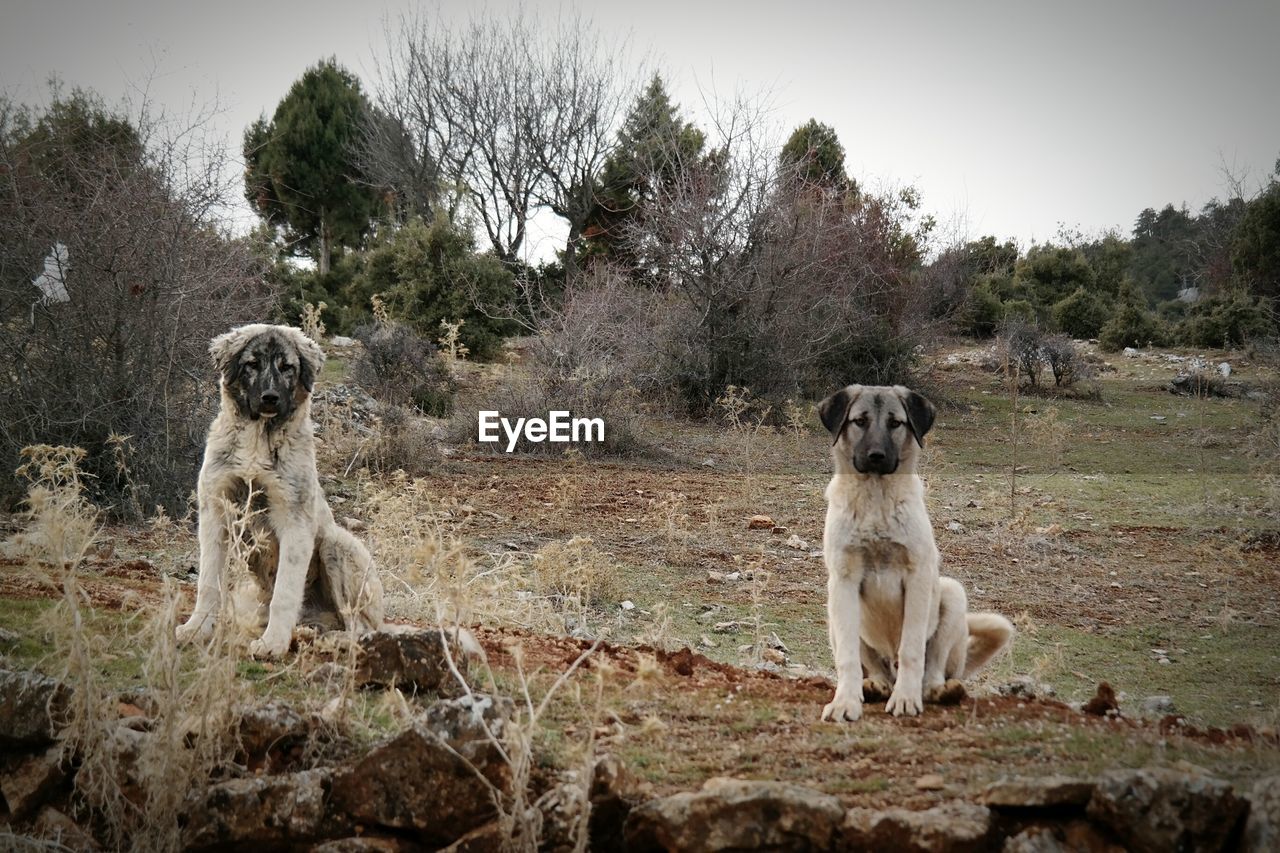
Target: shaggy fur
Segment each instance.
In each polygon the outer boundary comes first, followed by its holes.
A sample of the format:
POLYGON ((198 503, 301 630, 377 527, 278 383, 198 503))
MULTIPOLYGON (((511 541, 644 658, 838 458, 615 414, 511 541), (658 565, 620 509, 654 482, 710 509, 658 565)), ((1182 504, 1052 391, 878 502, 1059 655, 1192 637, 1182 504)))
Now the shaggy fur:
POLYGON ((819 416, 833 436, 834 475, 826 491, 828 505, 824 536, 824 560, 828 570, 828 628, 838 675, 835 697, 822 711, 823 720, 856 721, 862 716, 863 699, 888 698, 886 710, 896 716, 921 714, 924 701, 953 701, 965 695, 959 680, 972 675, 1010 642, 1013 628, 1006 618, 992 613, 967 614, 966 592, 957 580, 939 576, 939 556, 924 501, 923 485, 916 471, 917 455, 934 420, 934 408, 924 397, 902 386, 885 387, 850 385, 820 403, 819 416))
POLYGON ((220 410, 209 431, 198 486, 200 560, 196 604, 188 621, 176 630, 180 642, 209 635, 222 605, 233 509, 250 503, 251 570, 268 605, 265 632, 249 646, 251 655, 275 658, 287 652, 300 617, 323 627, 342 626, 355 632, 379 628, 383 618, 383 588, 368 550, 333 518, 317 476, 310 394, 325 357, 320 347, 296 328, 253 323, 214 338, 209 349, 220 375, 220 410))

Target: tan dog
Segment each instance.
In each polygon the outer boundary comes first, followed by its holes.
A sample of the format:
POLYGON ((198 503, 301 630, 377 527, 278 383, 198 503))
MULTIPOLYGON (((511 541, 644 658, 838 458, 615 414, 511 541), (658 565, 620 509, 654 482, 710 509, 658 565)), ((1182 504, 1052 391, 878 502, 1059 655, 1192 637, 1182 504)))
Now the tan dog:
POLYGON ((252 548, 248 563, 268 603, 266 631, 250 645, 250 654, 261 657, 278 657, 288 650, 294 628, 304 613, 325 628, 336 619, 349 630, 362 631, 380 628, 383 618, 383 588, 368 550, 335 521, 317 477, 310 393, 325 359, 320 346, 293 327, 254 324, 237 328, 212 340, 210 351, 220 375, 221 408, 210 429, 198 482, 198 513, 200 557, 196 605, 188 621, 176 630, 180 642, 210 634, 222 603, 233 507, 244 506, 252 493, 250 532, 252 548))
POLYGON ((923 484, 916 471, 917 455, 936 415, 932 403, 904 386, 849 386, 828 397, 819 406, 820 419, 833 436, 834 475, 826 491, 828 505, 824 536, 824 559, 828 572, 828 629, 837 671, 837 693, 821 714, 823 720, 856 721, 861 717, 864 698, 888 697, 887 711, 896 716, 920 714, 925 701, 957 700, 965 694, 959 680, 972 675, 1008 644, 1014 630, 1008 620, 994 613, 967 614, 966 592, 957 580, 939 576, 939 557, 924 500, 923 484))

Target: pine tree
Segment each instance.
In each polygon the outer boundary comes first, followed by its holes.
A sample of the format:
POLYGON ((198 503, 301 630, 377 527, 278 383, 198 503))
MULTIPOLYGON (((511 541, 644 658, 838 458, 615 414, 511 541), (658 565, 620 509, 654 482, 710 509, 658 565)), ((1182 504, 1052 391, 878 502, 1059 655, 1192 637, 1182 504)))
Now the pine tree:
POLYGON ((669 97, 660 76, 655 75, 634 105, 618 135, 618 148, 605 163, 595 190, 596 205, 584 230, 585 254, 633 269, 639 264, 627 245, 629 226, 644 214, 645 205, 664 184, 671 185, 689 166, 702 159, 706 136, 692 124, 684 121, 669 97))
POLYGON ((263 116, 245 131, 244 142, 246 197, 267 223, 285 230, 292 250, 314 256, 320 273, 327 273, 335 247, 359 246, 377 209, 378 195, 362 176, 356 162, 355 149, 362 135, 370 108, 357 79, 330 58, 307 70, 279 103, 269 123, 263 116))
POLYGON ((806 184, 841 192, 856 192, 856 183, 845 173, 845 151, 833 128, 811 118, 807 123, 795 129, 780 152, 780 161, 785 170, 789 171, 806 184))

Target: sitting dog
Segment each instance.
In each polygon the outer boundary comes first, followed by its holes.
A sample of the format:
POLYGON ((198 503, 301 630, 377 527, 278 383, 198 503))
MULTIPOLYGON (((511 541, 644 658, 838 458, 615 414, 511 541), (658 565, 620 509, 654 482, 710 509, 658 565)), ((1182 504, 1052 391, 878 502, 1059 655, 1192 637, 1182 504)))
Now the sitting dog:
POLYGON ((299 330, 285 326, 254 324, 239 327, 214 339, 209 349, 220 376, 220 410, 210 429, 198 482, 199 569, 196 604, 188 621, 176 629, 179 642, 209 635, 222 605, 235 508, 249 506, 246 542, 249 567, 268 603, 266 631, 249 646, 252 656, 277 657, 289 650, 293 629, 303 615, 323 626, 362 631, 380 628, 383 618, 383 589, 368 549, 335 521, 317 477, 310 393, 325 359, 322 349, 299 330))
POLYGON ((850 385, 827 398, 819 406, 819 418, 833 436, 834 475, 825 493, 828 503, 824 536, 824 561, 828 571, 828 624, 837 673, 836 696, 822 711, 823 720, 856 721, 862 716, 864 699, 888 698, 886 710, 895 716, 920 714, 923 701, 959 700, 965 694, 959 679, 971 676, 1009 643, 1014 629, 1007 619, 994 613, 967 613, 966 594, 960 582, 939 575, 939 557, 924 500, 923 484, 916 471, 917 455, 936 415, 932 403, 906 387, 850 385))

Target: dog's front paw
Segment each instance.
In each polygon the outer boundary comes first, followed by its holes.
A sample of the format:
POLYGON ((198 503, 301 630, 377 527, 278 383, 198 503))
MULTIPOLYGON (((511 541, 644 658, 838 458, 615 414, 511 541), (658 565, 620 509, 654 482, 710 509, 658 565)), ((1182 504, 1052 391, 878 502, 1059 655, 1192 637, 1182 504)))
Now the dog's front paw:
POLYGON ((862 681, 863 696, 864 702, 874 702, 885 701, 892 695, 892 689, 890 685, 882 679, 876 678, 867 678, 862 681))
POLYGON ((175 628, 175 637, 178 644, 186 644, 196 640, 203 640, 211 636, 214 622, 209 618, 197 620, 191 620, 175 628))
POLYGON ((894 716, 917 716, 924 710, 919 690, 910 695, 904 690, 896 689, 890 697, 886 706, 886 711, 894 716))
POLYGON ((857 698, 842 697, 838 696, 824 707, 821 718, 825 721, 846 722, 856 722, 861 718, 863 709, 862 700, 857 698))
POLYGON ((282 640, 264 634, 262 638, 252 641, 249 646, 249 655, 257 659, 269 659, 283 657, 289 648, 290 639, 287 634, 282 640))

